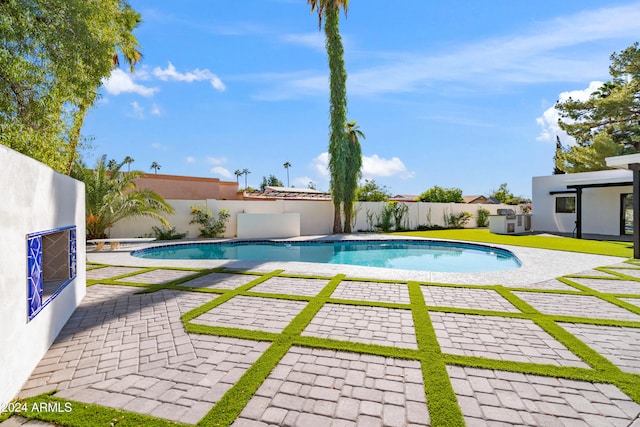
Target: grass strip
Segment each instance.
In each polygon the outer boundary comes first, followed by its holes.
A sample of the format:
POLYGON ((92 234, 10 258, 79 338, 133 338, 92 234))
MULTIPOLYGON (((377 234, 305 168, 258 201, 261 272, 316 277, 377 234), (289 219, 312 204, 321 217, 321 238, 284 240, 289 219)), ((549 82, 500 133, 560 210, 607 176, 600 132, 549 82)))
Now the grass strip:
POLYGON ((435 426, 463 426, 465 422, 448 374, 441 350, 430 318, 427 309, 420 285, 416 282, 409 282, 408 285, 415 331, 421 358, 421 366, 427 403, 429 411, 431 424, 435 426))
POLYGON ((47 393, 28 398, 21 399, 20 402, 26 404, 27 411, 21 411, 18 415, 28 419, 34 419, 63 426, 74 427, 94 426, 127 427, 139 426, 152 427, 161 427, 176 426, 185 427, 189 424, 180 423, 133 412, 59 398, 47 393))
POLYGON ((621 300, 610 294, 601 292, 584 285, 574 282, 569 279, 565 278, 560 278, 561 281, 570 285, 582 291, 586 294, 590 296, 596 297, 609 303, 629 311, 635 314, 640 315, 640 307, 627 302, 621 300))
POLYGON ((201 426, 227 426, 232 424, 238 417, 258 389, 292 346, 294 337, 299 335, 313 318, 344 277, 344 275, 337 275, 325 287, 290 323, 263 354, 245 373, 234 386, 229 389, 217 403, 197 425, 201 426))
POLYGON ((246 291, 259 284, 262 283, 272 277, 279 275, 283 270, 276 270, 272 272, 264 274, 251 281, 250 282, 235 289, 229 290, 224 290, 220 297, 193 309, 183 314, 180 318, 184 324, 186 329, 188 322, 222 304, 228 301, 235 296, 242 294, 246 291))
POLYGON ((504 235, 491 233, 486 229, 449 229, 443 230, 401 232, 392 234, 399 236, 410 236, 428 238, 469 241, 485 243, 518 246, 583 253, 631 258, 633 257, 633 246, 631 242, 585 240, 565 237, 534 235, 504 235))

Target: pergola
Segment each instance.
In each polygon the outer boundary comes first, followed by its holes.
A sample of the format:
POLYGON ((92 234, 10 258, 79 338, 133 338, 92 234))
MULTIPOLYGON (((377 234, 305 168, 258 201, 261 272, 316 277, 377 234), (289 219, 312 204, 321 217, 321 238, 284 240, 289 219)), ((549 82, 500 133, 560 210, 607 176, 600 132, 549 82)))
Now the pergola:
MULTIPOLYGON (((606 158, 606 166, 623 169, 627 169, 633 171, 633 243, 634 253, 633 257, 636 259, 640 259, 640 154, 629 154, 631 155, 618 156, 606 158)), ((576 204, 580 204, 579 199, 577 195, 576 204)))

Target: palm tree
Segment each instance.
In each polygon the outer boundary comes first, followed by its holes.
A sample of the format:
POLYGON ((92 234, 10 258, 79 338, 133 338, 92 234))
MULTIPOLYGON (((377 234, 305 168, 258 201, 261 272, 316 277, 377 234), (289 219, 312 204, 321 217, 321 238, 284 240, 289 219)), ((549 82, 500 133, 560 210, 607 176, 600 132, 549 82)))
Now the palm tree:
POLYGON ((347 148, 347 157, 346 162, 350 169, 346 176, 344 187, 343 203, 344 217, 344 233, 351 233, 351 223, 353 211, 353 204, 356 199, 356 193, 358 186, 358 181, 361 175, 362 161, 362 153, 359 138, 365 138, 364 134, 356 123, 356 121, 346 122, 344 130, 348 141, 347 148))
POLYGON ((149 168, 152 169, 156 172, 154 173, 157 174, 157 169, 158 171, 161 167, 158 163, 154 161, 149 168))
POLYGON ((321 27, 323 18, 326 20, 324 28, 330 73, 330 116, 329 169, 331 177, 331 189, 334 208, 334 218, 333 233, 342 233, 341 214, 341 205, 344 200, 343 189, 346 178, 348 165, 346 161, 347 154, 344 127, 347 121, 346 116, 347 108, 346 85, 347 76, 344 64, 342 39, 339 30, 339 12, 341 7, 347 13, 348 5, 348 0, 308 0, 312 12, 318 12, 319 27, 321 27))
POLYGON ((289 181, 289 168, 292 166, 290 162, 286 161, 283 165, 287 172, 287 187, 289 187, 290 186, 289 181))
POLYGON ((244 172, 239 169, 236 169, 234 173, 236 175, 237 181, 238 187, 239 185, 239 175, 240 177, 243 173, 244 172))
POLYGON ((72 175, 75 178, 85 183, 86 199, 86 230, 88 239, 102 238, 106 236, 105 231, 119 221, 126 218, 138 216, 152 217, 168 227, 169 223, 160 213, 174 213, 173 209, 160 195, 149 189, 138 189, 134 183, 135 179, 144 175, 142 171, 135 171, 128 173, 124 173, 119 170, 125 162, 121 163, 116 167, 108 172, 107 167, 106 154, 98 160, 93 169, 89 169, 81 162, 76 162, 72 175))
POLYGON ((245 175, 245 190, 248 187, 247 182, 247 177, 249 173, 252 173, 246 168, 244 168, 241 173, 245 175))
POLYGON ((129 173, 130 171, 130 166, 135 160, 129 156, 126 156, 124 160, 123 159, 123 164, 127 164, 128 170, 129 173))
POLYGON ((108 161, 107 166, 108 170, 114 170, 117 166, 118 168, 118 162, 114 159, 112 159, 108 161))

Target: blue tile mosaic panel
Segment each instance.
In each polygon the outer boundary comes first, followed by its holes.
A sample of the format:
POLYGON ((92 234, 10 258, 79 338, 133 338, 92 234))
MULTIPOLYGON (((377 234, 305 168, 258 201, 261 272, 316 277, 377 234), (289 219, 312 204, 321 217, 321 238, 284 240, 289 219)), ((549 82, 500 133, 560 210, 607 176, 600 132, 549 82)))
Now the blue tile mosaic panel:
POLYGON ((69 226, 56 229, 27 234, 27 269, 28 267, 27 282, 28 290, 27 295, 28 301, 28 319, 31 320, 71 282, 76 278, 77 272, 77 235, 75 226, 69 226), (69 273, 68 277, 52 295, 44 301, 43 296, 43 287, 44 283, 43 270, 43 236, 62 232, 66 232, 68 236, 68 245, 69 273))
POLYGON ((42 302, 43 286, 42 263, 42 235, 33 235, 28 238, 28 275, 27 279, 28 285, 28 297, 29 321, 33 318, 37 312, 41 311, 43 300, 42 302))
POLYGON ((76 231, 75 227, 69 230, 69 275, 70 279, 76 278, 77 269, 76 248, 77 250, 76 239, 76 231))

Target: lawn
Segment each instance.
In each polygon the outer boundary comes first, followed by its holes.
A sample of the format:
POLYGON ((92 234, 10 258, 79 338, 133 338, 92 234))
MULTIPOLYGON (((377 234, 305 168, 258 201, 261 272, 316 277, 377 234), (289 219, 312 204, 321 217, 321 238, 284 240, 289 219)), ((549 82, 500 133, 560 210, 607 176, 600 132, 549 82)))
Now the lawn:
POLYGON ((503 235, 490 233, 488 229, 448 229, 444 230, 420 231, 393 233, 397 235, 456 240, 530 247, 536 248, 604 255, 633 258, 633 246, 632 242, 586 240, 573 238, 542 235, 503 235))

